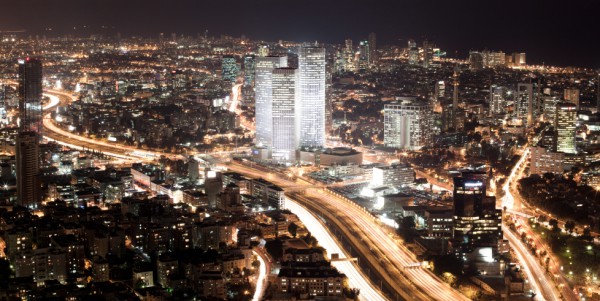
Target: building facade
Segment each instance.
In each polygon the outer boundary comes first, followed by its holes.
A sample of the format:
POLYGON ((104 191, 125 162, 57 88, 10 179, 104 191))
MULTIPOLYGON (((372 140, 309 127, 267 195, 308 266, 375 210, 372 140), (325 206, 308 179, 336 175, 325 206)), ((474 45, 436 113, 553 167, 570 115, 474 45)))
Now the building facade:
POLYGON ((304 46, 299 48, 298 60, 299 64, 299 89, 300 101, 299 114, 300 118, 299 123, 299 142, 301 147, 316 148, 322 148, 325 144, 325 94, 326 72, 325 49, 320 47, 310 47, 304 46))
POLYGON ((271 56, 256 58, 255 75, 255 111, 256 121, 255 144, 259 146, 270 148, 272 144, 271 137, 272 139, 272 78, 273 70, 277 68, 287 67, 287 57, 271 56))
POLYGON ((433 107, 427 103, 409 102, 388 104, 384 105, 384 145, 388 147, 400 149, 418 150, 433 143, 433 107))

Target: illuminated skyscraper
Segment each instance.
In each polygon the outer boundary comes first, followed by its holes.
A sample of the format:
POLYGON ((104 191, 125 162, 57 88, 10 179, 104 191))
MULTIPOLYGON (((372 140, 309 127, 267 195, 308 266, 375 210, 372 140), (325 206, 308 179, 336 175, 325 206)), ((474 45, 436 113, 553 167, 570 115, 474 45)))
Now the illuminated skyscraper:
POLYGON ((378 60, 376 44, 376 34, 373 32, 371 32, 368 37, 369 49, 370 53, 369 55, 371 62, 371 64, 376 64, 378 60))
POLYGON ((533 92, 533 85, 529 83, 520 83, 517 85, 516 98, 515 97, 516 105, 516 117, 521 120, 525 126, 531 126, 533 121, 533 107, 534 109, 533 101, 534 97, 533 92))
POLYGON ((556 142, 557 144, 557 152, 563 152, 569 154, 576 154, 575 139, 576 132, 577 112, 575 104, 562 102, 557 104, 555 116, 555 126, 557 134, 556 142))
POLYGON ((300 147, 321 148, 325 146, 325 91, 326 74, 325 67, 325 48, 302 46, 299 50, 299 62, 300 116, 300 147))
POLYGON ((454 227, 453 232, 455 253, 471 253, 474 249, 484 247, 497 247, 498 240, 502 238, 501 223, 502 214, 500 209, 496 209, 495 204, 495 198, 486 196, 486 173, 472 172, 463 172, 461 176, 454 178, 453 203, 454 213, 454 227))
POLYGON ((371 62, 370 53, 370 46, 368 42, 369 41, 360 41, 359 44, 359 54, 358 67, 360 70, 364 70, 368 69, 371 62))
POLYGON ((346 39, 345 42, 345 46, 343 51, 344 61, 344 71, 349 72, 351 72, 356 71, 355 54, 354 48, 353 47, 353 43, 351 39, 346 39))
POLYGON ((576 88, 567 88, 569 89, 564 89, 564 100, 567 102, 575 104, 578 111, 580 108, 580 98, 579 100, 580 94, 580 90, 576 88))
POLYGON ((253 87, 254 85, 255 73, 255 59, 254 55, 248 55, 244 56, 243 64, 244 70, 244 87, 253 87))
POLYGON ((490 88, 490 114, 492 115, 496 114, 500 114, 504 112, 505 99, 504 98, 504 91, 505 91, 504 87, 497 86, 493 84, 490 88))
POLYGON ((477 51, 470 51, 469 54, 469 61, 470 67, 469 65, 470 70, 474 71, 481 70, 483 67, 483 57, 481 52, 477 51))
POLYGON ((238 75, 239 73, 239 66, 236 61, 235 57, 231 56, 224 56, 222 59, 222 79, 227 80, 232 83, 235 83, 238 75))
POLYGON ((414 150, 418 150, 433 143, 433 107, 425 102, 420 103, 414 100, 406 100, 399 103, 384 104, 384 146, 392 148, 414 150))
POLYGON ((16 142, 16 167, 17 189, 17 200, 19 205, 35 209, 40 201, 41 190, 39 179, 39 160, 38 133, 31 131, 25 131, 18 134, 16 142))
POLYGON ((411 65, 418 65, 419 61, 419 50, 418 50, 416 42, 414 40, 410 39, 408 42, 408 63, 411 65))
POLYGON ((296 151, 298 148, 298 117, 297 119, 298 96, 296 92, 298 87, 298 70, 291 68, 281 68, 273 70, 272 81, 272 126, 273 130, 272 145, 272 159, 279 161, 292 162, 296 160, 296 151))
POLYGON ((257 50, 259 58, 260 57, 265 57, 269 56, 269 49, 268 45, 260 45, 257 50))
POLYGON ((423 66, 424 68, 428 68, 431 64, 433 60, 433 43, 427 40, 426 39, 423 43, 423 66))
POLYGON ((262 146, 269 148, 271 147, 272 129, 272 79, 273 69, 287 67, 287 57, 270 56, 266 57, 256 57, 255 75, 255 92, 256 96, 255 107, 256 124, 255 141, 255 145, 262 146))
POLYGON ((19 103, 20 125, 20 131, 31 131, 41 135, 42 127, 42 107, 41 102, 43 90, 42 85, 42 62, 36 59, 28 58, 23 61, 19 61, 19 103))

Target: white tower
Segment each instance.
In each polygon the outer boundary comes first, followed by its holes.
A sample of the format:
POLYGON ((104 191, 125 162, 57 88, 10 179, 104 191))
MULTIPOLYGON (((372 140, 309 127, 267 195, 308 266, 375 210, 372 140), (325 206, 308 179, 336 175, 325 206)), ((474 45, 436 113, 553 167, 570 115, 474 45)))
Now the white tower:
POLYGON ((326 74, 325 49, 318 47, 309 47, 303 46, 299 48, 298 60, 299 64, 300 114, 299 113, 300 122, 299 135, 300 147, 321 148, 325 146, 325 92, 326 74))

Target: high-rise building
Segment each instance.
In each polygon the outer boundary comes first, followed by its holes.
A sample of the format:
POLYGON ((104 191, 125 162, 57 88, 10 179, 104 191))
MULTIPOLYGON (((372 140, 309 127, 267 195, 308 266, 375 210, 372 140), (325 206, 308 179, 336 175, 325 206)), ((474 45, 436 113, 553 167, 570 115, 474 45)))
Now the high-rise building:
POLYGON ((243 60, 244 80, 244 87, 252 87, 254 86, 255 74, 255 56, 253 55, 246 55, 243 60))
POLYGON ((557 134, 556 142, 557 144, 557 152, 563 152, 569 154, 576 154, 575 139, 576 132, 577 112, 575 104, 562 102, 557 104, 555 116, 555 126, 557 134))
POLYGON ((433 50, 434 44, 431 42, 427 40, 426 39, 423 43, 423 66, 424 68, 428 68, 430 66, 433 61, 433 50))
POLYGON ((256 124, 255 141, 256 145, 271 148, 272 128, 272 78, 273 70, 277 68, 287 67, 287 57, 283 56, 268 56, 266 57, 256 57, 255 75, 255 92, 256 96, 255 107, 256 124))
POLYGON ((458 65, 454 67, 453 80, 453 92, 452 113, 452 124, 454 129, 457 130, 459 129, 458 125, 458 121, 457 119, 459 107, 458 105, 459 101, 459 78, 460 70, 458 66, 458 65))
POLYGON ((513 67, 518 67, 525 66, 526 64, 526 54, 524 53, 513 53, 512 56, 513 67))
POLYGON ((351 72, 356 71, 355 52, 353 46, 353 41, 350 39, 346 39, 345 42, 345 46, 343 51, 344 63, 344 71, 349 72, 351 72))
POLYGON ((326 97, 325 110, 325 127, 326 133, 332 132, 333 128, 333 114, 332 95, 333 89, 332 91, 333 79, 332 68, 331 64, 326 64, 326 82, 325 87, 326 91, 325 93, 326 97))
POLYGON ((299 50, 299 78, 300 106, 299 110, 300 122, 299 135, 300 147, 315 148, 322 148, 325 144, 325 85, 326 81, 325 58, 325 48, 317 47, 302 46, 299 50))
POLYGON ((463 172, 461 176, 454 178, 453 203, 454 215, 454 225, 453 234, 456 253, 471 253, 475 248, 486 247, 495 247, 502 237, 501 224, 502 215, 500 210, 495 207, 495 198, 486 196, 486 173, 467 171, 469 172, 463 172))
POLYGON ((238 75, 239 73, 239 66, 236 61, 235 57, 231 56, 223 56, 222 61, 222 78, 232 83, 235 83, 238 75))
POLYGON ((41 199, 41 189, 39 179, 39 163, 40 161, 38 141, 38 133, 31 131, 26 131, 18 134, 16 141, 16 167, 17 189, 17 200, 19 205, 31 208, 36 208, 41 199))
POLYGON ((504 97, 504 87, 499 86, 495 85, 490 86, 490 113, 491 115, 498 114, 502 114, 504 111, 505 100, 504 97))
POLYGON ((368 69, 371 63, 370 52, 371 54, 369 42, 367 41, 360 41, 359 44, 359 55, 358 66, 359 70, 364 70, 368 69))
POLYGON ((445 99, 446 86, 445 81, 438 81, 435 83, 434 90, 434 100, 437 102, 441 101, 444 97, 445 99))
POLYGON ((542 147, 531 147, 530 150, 531 154, 530 161, 530 174, 535 174, 542 175, 546 173, 562 174, 564 171, 564 153, 560 153, 547 151, 547 149, 542 147))
POLYGON ((257 50, 259 58, 260 57, 265 57, 269 56, 269 49, 268 45, 260 45, 257 50))
POLYGON ((411 65, 418 65, 419 61, 419 50, 418 50, 416 42, 414 40, 410 39, 408 42, 408 63, 411 65))
POLYGON ((42 127, 42 107, 41 102, 43 90, 42 85, 42 64, 40 60, 31 58, 27 58, 24 60, 19 61, 19 66, 18 70, 19 78, 19 103, 20 125, 20 130, 24 132, 31 131, 41 135, 42 127))
POLYGON ((373 32, 371 32, 368 37, 369 49, 370 53, 369 55, 371 60, 371 64, 376 64, 378 60, 378 57, 376 45, 376 34, 373 32))
POLYGON ((470 70, 474 71, 481 70, 483 67, 483 57, 481 52, 477 51, 470 51, 469 54, 469 61, 470 67, 469 65, 470 70))
POLYGON ((552 96, 547 96, 543 97, 543 117, 544 121, 554 123, 555 121, 557 105, 559 101, 560 100, 556 97, 552 96))
POLYGON ((297 117, 297 108, 299 104, 297 91, 298 87, 298 70, 291 68, 279 68, 273 70, 272 81, 272 126, 273 130, 272 145, 272 158, 277 161, 292 162, 296 160, 296 151, 298 148, 298 140, 297 121, 299 121, 297 117))
POLYGON ((576 105, 576 108, 579 112, 580 106, 580 90, 576 88, 566 88, 568 89, 564 89, 564 100, 567 102, 572 103, 576 105))
POLYGON ((384 104, 384 145, 387 147, 402 149, 417 150, 429 145, 433 142, 433 107, 425 102, 421 103, 413 100, 407 100, 400 103, 384 104))
POLYGON ((534 99, 533 90, 533 85, 529 83, 520 83, 517 85, 516 98, 516 118, 522 120, 523 125, 529 126, 533 126, 533 110, 534 106, 533 103, 534 99))

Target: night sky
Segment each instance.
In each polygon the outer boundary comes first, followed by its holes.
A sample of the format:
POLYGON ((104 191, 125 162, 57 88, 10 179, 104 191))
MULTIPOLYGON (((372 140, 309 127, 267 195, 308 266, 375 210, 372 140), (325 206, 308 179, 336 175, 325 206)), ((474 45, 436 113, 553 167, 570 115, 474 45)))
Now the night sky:
POLYGON ((477 1, 455 0, 388 1, 384 0, 298 0, 292 1, 280 0, 71 0, 0 0, 0 30, 24 29, 33 34, 45 34, 49 36, 65 33, 84 35, 95 32, 116 33, 155 36, 162 31, 168 36, 173 32, 181 34, 194 34, 208 30, 211 35, 226 34, 236 36, 243 34, 252 39, 310 41, 342 43, 345 38, 364 39, 372 30, 378 34, 378 43, 406 45, 406 39, 413 38, 419 43, 425 38, 435 41, 438 46, 448 51, 449 56, 466 57, 469 49, 483 49, 526 52, 528 63, 542 63, 565 66, 576 66, 600 68, 600 0, 543 1, 539 0, 481 0, 477 1), (53 27, 53 32, 44 32, 45 27, 53 27), (114 28, 102 31, 102 25, 114 28), (85 30, 80 29, 84 25, 89 27, 85 30))

